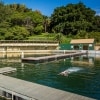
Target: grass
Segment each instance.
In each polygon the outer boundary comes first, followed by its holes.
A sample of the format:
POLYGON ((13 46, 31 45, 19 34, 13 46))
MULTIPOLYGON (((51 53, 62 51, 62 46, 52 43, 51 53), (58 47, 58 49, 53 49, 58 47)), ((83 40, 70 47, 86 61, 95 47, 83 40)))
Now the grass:
POLYGON ((35 35, 28 37, 28 40, 54 40, 54 35, 52 34, 53 35, 46 33, 42 33, 39 35, 35 35))
MULTIPOLYGON (((35 35, 28 37, 28 40, 34 40, 39 41, 37 40, 42 41, 58 41, 56 39, 56 35, 58 34, 50 33, 42 33, 39 35, 35 35)), ((70 43, 71 39, 72 38, 68 38, 65 36, 64 35, 61 41, 61 43, 70 43)))

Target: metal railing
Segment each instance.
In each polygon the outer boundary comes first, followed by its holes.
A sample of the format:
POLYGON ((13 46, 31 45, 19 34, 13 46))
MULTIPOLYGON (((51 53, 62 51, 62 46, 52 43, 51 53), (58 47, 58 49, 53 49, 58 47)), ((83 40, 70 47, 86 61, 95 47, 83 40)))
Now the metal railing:
POLYGON ((58 41, 48 40, 0 40, 0 43, 58 43, 58 41))

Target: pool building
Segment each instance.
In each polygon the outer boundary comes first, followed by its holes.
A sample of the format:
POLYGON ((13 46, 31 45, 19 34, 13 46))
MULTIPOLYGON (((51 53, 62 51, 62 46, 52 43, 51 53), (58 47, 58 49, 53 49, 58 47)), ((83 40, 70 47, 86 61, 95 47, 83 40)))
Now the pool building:
POLYGON ((94 46, 95 44, 94 39, 72 39, 70 43, 71 47, 71 50, 94 50, 94 46))

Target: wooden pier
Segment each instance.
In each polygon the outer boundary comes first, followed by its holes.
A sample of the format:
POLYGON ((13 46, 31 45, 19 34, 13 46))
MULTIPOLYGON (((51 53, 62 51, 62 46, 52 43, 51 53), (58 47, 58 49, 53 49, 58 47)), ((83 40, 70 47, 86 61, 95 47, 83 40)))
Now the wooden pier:
POLYGON ((16 71, 16 68, 8 67, 3 67, 5 68, 0 68, 0 74, 10 73, 16 71))
POLYGON ((76 94, 68 92, 67 92, 60 90, 56 89, 41 85, 35 83, 29 82, 22 80, 14 78, 7 76, 1 74, 0 77, 0 94, 1 96, 9 99, 10 100, 95 100, 97 99, 90 98, 76 94))
POLYGON ((84 52, 76 52, 78 53, 73 53, 65 54, 53 55, 49 56, 37 57, 32 57, 22 58, 22 62, 27 62, 40 63, 48 61, 58 60, 61 59, 65 59, 65 58, 77 56, 84 55, 86 54, 86 52, 82 53, 84 52))

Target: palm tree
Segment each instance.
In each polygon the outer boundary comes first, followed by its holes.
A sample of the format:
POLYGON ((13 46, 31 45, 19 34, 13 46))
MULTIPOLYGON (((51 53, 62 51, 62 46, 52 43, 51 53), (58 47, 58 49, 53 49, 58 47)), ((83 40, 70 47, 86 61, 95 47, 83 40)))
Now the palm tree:
POLYGON ((43 21, 44 29, 45 34, 48 30, 48 27, 50 23, 50 18, 46 16, 44 16, 44 23, 43 21))

